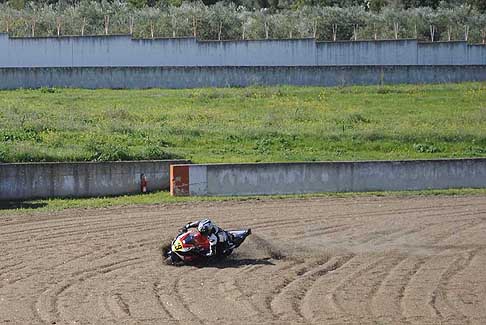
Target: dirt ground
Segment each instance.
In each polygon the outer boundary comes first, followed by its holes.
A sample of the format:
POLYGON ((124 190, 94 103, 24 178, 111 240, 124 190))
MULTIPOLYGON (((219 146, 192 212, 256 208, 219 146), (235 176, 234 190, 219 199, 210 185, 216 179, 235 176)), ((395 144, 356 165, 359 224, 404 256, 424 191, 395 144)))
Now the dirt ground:
POLYGON ((486 196, 441 197, 375 197, 197 203, 161 206, 76 210, 48 214, 0 216, 0 323, 19 324, 41 323, 54 324, 78 323, 119 324, 210 323, 264 323, 283 324, 306 323, 333 324, 354 323, 369 324, 486 324, 486 196), (202 268, 191 266, 176 267, 163 264, 160 247, 172 237, 180 226, 202 216, 210 216, 224 228, 252 227, 253 233, 234 257, 224 263, 202 268))

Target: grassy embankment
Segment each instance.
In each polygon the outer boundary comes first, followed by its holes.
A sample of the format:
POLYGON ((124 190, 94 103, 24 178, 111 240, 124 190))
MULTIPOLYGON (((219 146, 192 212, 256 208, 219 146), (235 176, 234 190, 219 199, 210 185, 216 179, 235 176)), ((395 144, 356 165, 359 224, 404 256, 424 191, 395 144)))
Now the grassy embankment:
POLYGON ((143 90, 100 90, 54 89, 0 91, 0 162, 39 161, 90 161, 143 159, 186 158, 198 162, 237 162, 389 159, 406 159, 452 157, 486 157, 486 83, 464 83, 466 84, 380 86, 332 88, 306 87, 266 87, 172 90, 159 89, 143 90))

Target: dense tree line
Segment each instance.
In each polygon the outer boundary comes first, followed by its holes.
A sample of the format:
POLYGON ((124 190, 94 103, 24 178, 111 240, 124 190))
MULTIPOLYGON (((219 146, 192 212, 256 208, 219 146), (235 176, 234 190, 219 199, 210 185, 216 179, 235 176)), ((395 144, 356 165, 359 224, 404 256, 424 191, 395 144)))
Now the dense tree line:
MULTIPOLYGON (((130 34, 138 38, 175 37, 195 36, 200 39, 217 40, 303 38, 314 37, 320 40, 334 41, 340 40, 387 39, 412 38, 431 41, 448 40, 463 40, 486 43, 486 14, 481 12, 476 6, 465 4, 454 4, 443 2, 436 8, 411 6, 407 8, 403 5, 380 4, 375 0, 357 5, 356 1, 350 0, 348 7, 328 6, 326 1, 304 1, 294 8, 273 10, 269 8, 253 9, 230 2, 218 2, 207 6, 202 2, 187 2, 168 4, 154 3, 151 7, 146 0, 139 4, 138 0, 120 1, 70 1, 50 3, 46 1, 30 2, 20 9, 16 9, 11 3, 0 3, 0 32, 7 32, 14 36, 41 36, 130 34)), ((415 5, 421 1, 402 0, 415 5)))
MULTIPOLYGON (((243 6, 249 9, 256 9, 267 8, 271 10, 286 9, 297 9, 303 6, 320 6, 324 7, 329 6, 347 7, 358 6, 365 6, 373 10, 378 11, 387 6, 389 6, 406 9, 412 8, 427 7, 435 9, 442 5, 453 6, 467 5, 475 8, 482 12, 486 12, 486 0, 224 0, 225 3, 232 3, 238 6, 243 6)), ((129 5, 136 8, 151 7, 166 7, 172 5, 178 6, 182 4, 182 0, 121 0, 121 2, 125 2, 129 5)), ((57 4, 62 3, 66 5, 77 5, 84 0, 36 0, 35 3, 40 4, 57 4)), ((22 9, 30 2, 27 0, 0 0, 0 3, 9 3, 12 8, 18 9, 22 9)), ((212 5, 222 0, 201 0, 206 5, 212 5)), ((103 0, 95 0, 100 3, 103 0)), ((108 2, 118 1, 116 0, 110 0, 108 2)))

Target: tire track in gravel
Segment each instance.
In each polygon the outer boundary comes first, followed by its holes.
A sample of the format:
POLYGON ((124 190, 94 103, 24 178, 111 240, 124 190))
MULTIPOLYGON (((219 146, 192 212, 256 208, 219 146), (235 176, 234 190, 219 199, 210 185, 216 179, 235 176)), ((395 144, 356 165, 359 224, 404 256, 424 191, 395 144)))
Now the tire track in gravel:
POLYGON ((108 312, 112 319, 116 319, 118 320, 131 317, 130 307, 126 301, 122 297, 121 293, 116 293, 109 296, 101 296, 99 306, 103 306, 101 307, 108 312))
POLYGON ((452 278, 462 271, 469 267, 474 257, 482 250, 481 248, 473 251, 469 251, 465 253, 468 256, 458 258, 455 263, 451 264, 447 270, 441 275, 437 288, 432 294, 435 309, 439 315, 441 319, 449 322, 460 323, 468 323, 470 320, 468 316, 463 313, 450 302, 448 286, 452 278))
POLYGON ((405 318, 403 314, 402 305, 402 299, 406 288, 411 279, 425 261, 425 258, 416 256, 404 257, 397 265, 396 264, 384 278, 371 300, 371 312, 374 318, 384 323, 393 324, 391 323, 405 322, 405 318))
MULTIPOLYGON (((151 291, 144 287, 149 284, 149 281, 143 279, 143 287, 139 286, 138 283, 141 274, 143 273, 145 266, 140 263, 123 272, 113 272, 108 276, 103 276, 104 280, 102 285, 98 285, 94 288, 88 289, 92 294, 97 296, 99 301, 97 305, 101 312, 106 315, 105 318, 112 319, 119 321, 133 321, 139 318, 140 314, 138 313, 139 305, 138 301, 130 299, 135 292, 144 291, 144 292, 151 291), (105 283, 115 283, 117 286, 111 285, 105 285, 105 283)), ((143 300, 143 305, 149 308, 152 300, 148 298, 143 300)), ((156 306, 158 311, 160 306, 156 306)))
POLYGON ((165 287, 167 286, 163 285, 161 281, 158 281, 153 284, 153 292, 156 298, 158 303, 164 312, 169 316, 171 322, 172 321, 181 321, 183 317, 179 317, 177 311, 181 309, 174 307, 173 306, 170 297, 171 296, 166 293, 162 293, 162 291, 167 288, 165 287))
MULTIPOLYGON (((70 264, 79 261, 80 259, 92 257, 86 261, 91 263, 94 261, 102 259, 113 254, 112 250, 118 248, 118 246, 111 246, 107 247, 106 246, 104 251, 91 251, 87 253, 80 254, 68 259, 58 263, 49 266, 48 270, 52 271, 55 269, 63 267, 64 268, 70 264)), ((8 284, 11 285, 21 281, 25 280, 38 274, 38 271, 32 271, 26 274, 19 276, 19 271, 24 269, 28 269, 28 266, 25 266, 15 271, 16 277, 9 279, 8 284)), ((125 249, 118 249, 116 253, 123 253, 133 249, 133 247, 129 247, 125 249)), ((35 261, 35 256, 32 260, 35 261)))
POLYGON ((136 208, 107 208, 105 211, 96 209, 86 210, 73 217, 69 217, 60 212, 55 215, 50 215, 38 217, 34 220, 15 222, 3 223, 0 216, 0 235, 5 235, 11 233, 21 234, 41 231, 42 232, 47 230, 68 228, 74 226, 88 227, 93 225, 106 224, 113 225, 114 221, 123 223, 134 222, 135 224, 150 223, 159 221, 168 224, 178 222, 180 218, 186 215, 182 212, 173 211, 168 215, 162 218, 160 212, 142 211, 136 208), (130 213, 129 218, 120 218, 127 214, 128 211, 130 213), (7 228, 11 230, 5 232, 1 232, 2 228, 7 228))
POLYGON ((283 264, 276 269, 269 277, 268 282, 271 283, 271 287, 265 295, 262 300, 263 300, 261 305, 264 306, 264 313, 268 315, 275 320, 279 318, 277 314, 273 310, 272 306, 272 302, 275 296, 279 295, 282 289, 288 285, 296 275, 296 268, 297 270, 308 267, 302 261, 294 260, 286 260, 283 264))
MULTIPOLYGON (((17 266, 22 265, 23 265, 23 262, 21 261, 17 262, 15 262, 11 264, 6 264, 0 265, 0 277, 4 276, 3 275, 13 271, 16 272, 21 269, 26 267, 27 266, 19 267, 17 266)), ((15 259, 10 259, 13 260, 15 259)), ((3 263, 5 263, 4 261, 3 263)))
POLYGON ((109 285, 99 285, 93 290, 93 294, 97 295, 100 301, 99 308, 107 312, 106 319, 114 319, 119 323, 136 323, 144 319, 149 315, 153 318, 158 319, 158 323, 164 323, 177 321, 171 315, 165 305, 161 301, 158 295, 157 288, 167 287, 168 280, 162 271, 155 273, 151 271, 147 273, 147 268, 154 266, 160 266, 160 261, 153 260, 148 263, 135 266, 125 272, 112 273, 108 278, 104 277, 105 283, 112 283, 109 285))
POLYGON ((446 270, 450 268, 452 264, 456 263, 460 258, 453 255, 446 255, 446 250, 444 253, 434 256, 428 258, 413 275, 404 291, 404 296, 402 301, 403 311, 406 321, 414 323, 433 322, 437 323, 441 321, 441 316, 436 306, 436 297, 435 293, 442 277, 446 270))
POLYGON ((86 280, 112 272, 118 271, 136 264, 140 264, 140 258, 137 257, 110 263, 81 271, 75 273, 68 279, 55 284, 55 285, 49 287, 39 296, 35 305, 35 310, 38 321, 39 320, 46 323, 55 323, 67 320, 60 319, 60 315, 57 304, 58 299, 61 294, 77 283, 86 281, 86 280))
MULTIPOLYGON (((444 225, 451 224, 451 228, 455 231, 457 230, 456 224, 462 220, 457 220, 457 218, 462 217, 476 217, 479 213, 483 214, 486 213, 486 210, 481 210, 478 212, 454 212, 454 220, 450 221, 445 221, 437 222, 432 225, 428 225, 426 228, 418 229, 417 232, 432 232, 435 228, 439 228, 444 234, 443 237, 433 238, 437 241, 442 240, 448 237, 454 235, 448 231, 444 231, 444 225)), ((359 236, 354 236, 350 238, 362 244, 370 242, 374 240, 381 235, 392 236, 390 239, 402 237, 401 234, 402 229, 387 229, 383 230, 377 231, 370 233, 364 233, 359 236), (397 235, 399 237, 394 237, 393 235, 397 235)), ((421 216, 422 219, 441 217, 445 214, 443 212, 436 214, 426 214, 421 216)), ((483 222, 481 221, 478 222, 474 222, 474 226, 483 222)), ((424 225, 417 225, 417 227, 421 227, 424 225)), ((406 229, 404 232, 408 232, 406 229)), ((464 225, 467 227, 468 224, 464 225)))
POLYGON ((291 279, 287 279, 284 283, 283 286, 278 289, 277 295, 275 295, 270 303, 272 313, 282 320, 297 319, 301 320, 304 318, 301 313, 298 302, 301 298, 304 290, 305 290, 304 285, 312 282, 312 275, 318 272, 326 272, 330 269, 328 263, 336 263, 335 259, 331 258, 331 260, 314 261, 314 263, 301 265, 295 270, 295 274, 291 279))
POLYGON ((327 260, 319 261, 314 264, 304 266, 296 270, 296 276, 292 279, 286 282, 272 299, 271 306, 273 313, 281 320, 286 321, 298 319, 301 321, 307 321, 310 313, 302 310, 303 300, 313 285, 319 278, 324 276, 331 272, 336 271, 351 260, 354 256, 350 255, 348 256, 341 256, 333 257, 327 260))
MULTIPOLYGON (((461 206, 453 205, 436 207, 404 208, 386 208, 388 209, 381 208, 371 211, 358 211, 351 213, 344 213, 334 214, 326 219, 329 221, 344 221, 358 217, 364 218, 365 217, 376 217, 392 215, 410 214, 410 212, 415 212, 424 215, 424 213, 435 211, 439 211, 440 212, 427 215, 426 216, 434 217, 443 215, 443 210, 449 208, 468 207, 468 205, 461 206)), ((252 223, 254 228, 263 229, 269 228, 274 229, 291 225, 295 225, 296 220, 291 218, 290 219, 274 220, 252 223)), ((315 221, 315 216, 298 218, 298 223, 313 221, 315 221)), ((357 226, 354 223, 353 226, 357 226)))
MULTIPOLYGON (((356 227, 352 225, 332 225, 334 226, 329 226, 315 227, 312 229, 300 231, 295 232, 294 234, 289 236, 288 239, 292 240, 308 238, 313 237, 318 237, 323 235, 327 235, 341 232, 345 231, 354 227, 356 227)), ((355 226, 359 226, 361 225, 357 225, 355 226)))
POLYGON ((377 257, 373 256, 354 255, 351 259, 347 260, 341 267, 332 272, 330 272, 324 277, 319 278, 315 283, 306 301, 306 314, 308 318, 317 323, 328 322, 332 320, 341 323, 356 322, 355 316, 347 311, 347 303, 341 297, 347 284, 353 282, 353 279, 357 279, 377 265, 387 257, 381 256, 377 257), (314 296, 318 296, 320 299, 310 299, 314 296))
POLYGON ((486 283, 484 280, 475 282, 474 280, 479 278, 484 279, 484 266, 486 263, 486 248, 482 248, 475 252, 469 256, 466 267, 460 271, 451 279, 446 292, 446 298, 449 304, 450 304, 463 315, 467 316, 471 324, 486 324, 486 309, 484 308, 486 299, 486 283))
POLYGON ((161 292, 162 288, 157 288, 158 297, 159 297, 161 304, 165 304, 165 308, 168 310, 170 317, 179 321, 197 321, 203 324, 203 320, 199 316, 192 312, 189 305, 186 301, 185 296, 181 292, 181 290, 183 279, 195 272, 195 270, 188 266, 181 266, 177 267, 177 271, 178 276, 172 278, 170 282, 169 287, 168 293, 161 292))
POLYGON ((392 271, 406 258, 404 257, 391 255, 384 259, 383 263, 379 263, 372 268, 360 278, 356 278, 355 283, 356 283, 355 287, 360 287, 360 291, 356 296, 354 305, 359 306, 363 306, 362 312, 356 312, 354 313, 364 315, 370 320, 375 318, 373 311, 373 302, 384 282, 392 271), (365 301, 361 300, 366 297, 365 301))
MULTIPOLYGON (((49 266, 49 270, 51 271, 55 269, 69 265, 69 264, 85 257, 91 256, 97 253, 102 254, 97 258, 99 259, 103 258, 107 256, 111 255, 111 252, 90 252, 88 253, 84 253, 73 257, 65 261, 60 262, 49 266)), ((25 274, 22 274, 18 271, 26 269, 30 269, 29 268, 28 264, 20 269, 15 271, 15 278, 10 278, 7 284, 10 285, 26 280, 37 275, 38 275, 39 271, 35 270, 31 270, 25 274)), ((35 258, 31 259, 35 262, 35 258)))
MULTIPOLYGON (((270 311, 266 308, 264 303, 259 302, 256 298, 255 292, 252 288, 248 289, 248 282, 259 282, 261 277, 264 277, 266 273, 264 269, 266 265, 251 265, 238 274, 238 277, 234 277, 234 284, 237 289, 243 297, 247 297, 248 300, 254 311, 258 314, 259 318, 268 319, 274 318, 270 311), (262 269, 263 274, 259 273, 262 269)), ((262 285, 260 289, 259 295, 263 296, 269 291, 262 285)))
MULTIPOLYGON (((91 280, 98 276, 106 277, 106 274, 120 270, 126 267, 132 267, 140 263, 125 263, 127 262, 143 260, 143 256, 132 257, 128 257, 121 261, 79 271, 75 272, 69 276, 77 281, 71 281, 66 285, 61 285, 60 288, 56 289, 57 283, 53 290, 51 286, 43 291, 45 292, 54 291, 55 295, 54 297, 47 295, 47 299, 51 299, 50 305, 51 307, 58 302, 57 301, 60 295, 72 287, 89 279, 91 280), (118 264, 124 264, 118 267, 114 266, 118 264), (85 276, 86 272, 88 275, 85 276)), ((138 250, 140 246, 129 246, 122 248, 119 246, 114 245, 110 247, 105 247, 105 251, 93 251, 79 255, 51 266, 50 271, 60 268, 66 269, 72 263, 78 262, 81 259, 87 258, 87 262, 91 264, 95 263, 108 257, 113 256, 113 249, 116 249, 117 254, 121 255, 138 250)), ((35 275, 36 274, 31 274, 18 280, 19 281, 35 275)), ((52 316, 60 317, 58 310, 56 305, 56 314, 52 316)), ((147 242, 143 240, 138 242, 139 244, 147 242)), ((38 306, 33 309, 39 310, 38 306)), ((40 303, 37 300, 36 306, 40 303)))
MULTIPOLYGON (((234 266, 236 267, 226 268, 222 268, 215 272, 213 276, 204 278, 204 287, 214 288, 217 292, 216 297, 212 295, 208 298, 211 304, 219 305, 220 304, 227 304, 230 311, 225 318, 230 318, 230 316, 236 314, 241 315, 239 320, 248 319, 252 319, 260 313, 251 300, 246 295, 240 286, 237 285, 237 279, 247 272, 252 269, 255 265, 247 265, 242 267, 234 266)), ((200 298, 204 299, 204 296, 200 298)))
MULTIPOLYGON (((307 272, 307 273, 303 275, 306 279, 304 280, 303 287, 300 292, 296 294, 296 299, 300 299, 297 312, 300 317, 307 321, 312 321, 313 317, 313 312, 308 308, 309 302, 311 295, 309 294, 315 285, 316 281, 320 279, 318 278, 324 277, 329 273, 337 270, 342 267, 355 256, 349 255, 347 256, 340 256, 331 258, 324 266, 326 266, 322 268, 320 267, 315 269, 312 273, 307 272)), ((296 303, 293 304, 296 306, 296 303)))
MULTIPOLYGON (((130 230, 125 233, 130 233, 140 231, 145 231, 153 228, 159 226, 175 227, 175 225, 167 224, 161 221, 157 223, 152 223, 147 225, 144 223, 132 223, 116 226, 101 224, 104 227, 93 227, 85 228, 85 233, 80 233, 80 226, 75 226, 67 228, 57 229, 49 229, 51 233, 55 230, 58 230, 53 235, 45 236, 43 232, 39 230, 39 236, 33 237, 27 239, 10 239, 6 236, 3 238, 9 240, 10 243, 16 242, 21 240, 30 242, 34 240, 36 244, 31 245, 23 246, 18 247, 28 249, 38 245, 38 243, 43 241, 52 242, 53 239, 65 239, 67 235, 72 237, 76 236, 80 237, 86 235, 86 233, 91 234, 91 236, 100 233, 105 233, 110 232, 112 233, 117 231, 130 230), (66 230, 64 231, 58 231, 60 230, 66 230)), ((15 238, 19 238, 18 234, 14 234, 15 238)))
MULTIPOLYGON (((89 252, 91 253, 85 253, 74 256, 74 257, 64 261, 60 263, 49 266, 50 270, 57 268, 57 267, 65 265, 90 255, 93 253, 89 252)), ((21 270, 29 269, 30 267, 25 263, 27 262, 20 262, 16 265, 22 265, 22 267, 16 268, 13 269, 8 271, 9 272, 0 273, 0 279, 5 278, 3 277, 9 276, 10 278, 9 274, 13 272, 14 273, 18 276, 19 275, 21 270)), ((14 279, 11 278, 8 282, 9 285, 13 284, 19 281, 24 280, 30 276, 34 275, 37 273, 35 272, 30 272, 29 276, 19 277, 18 277, 14 279)), ((0 290, 4 285, 0 284, 0 290)))
MULTIPOLYGON (((385 209, 381 208, 370 212, 362 211, 357 211, 351 214, 347 213, 335 214, 327 218, 328 222, 334 220, 341 221, 358 217, 362 218, 365 217, 378 217, 382 216, 408 214, 411 212, 421 213, 423 215, 428 212, 439 211, 439 213, 424 215, 427 217, 435 217, 443 215, 443 209, 451 208, 470 207, 467 205, 446 205, 439 207, 422 207, 418 208, 414 207, 408 208, 391 208, 385 209)), ((281 227, 285 227, 291 225, 295 225, 296 221, 291 219, 291 220, 284 219, 275 221, 273 220, 261 222, 253 223, 253 227, 260 230, 267 229, 277 229, 281 227)), ((315 221, 316 216, 310 216, 312 217, 299 218, 298 221, 300 223, 312 221, 315 221)), ((351 227, 356 227, 356 224, 352 224, 351 227)), ((299 237, 297 233, 295 237, 299 237)))
MULTIPOLYGON (((461 238, 460 234, 463 232, 470 230, 483 225, 486 223, 486 217, 482 218, 478 221, 471 221, 458 227, 455 227, 454 231, 449 233, 445 233, 444 235, 440 236, 436 239, 436 245, 446 241, 453 237, 456 237, 461 238)), ((486 211, 482 211, 481 213, 485 215, 486 215, 486 211)))
MULTIPOLYGON (((355 289, 352 283, 356 283, 358 279, 376 267, 388 258, 385 256, 376 257, 370 256, 368 261, 357 267, 357 269, 348 276, 341 278, 341 281, 329 292, 329 297, 335 310, 336 310, 342 315, 355 319, 356 314, 349 312, 354 307, 361 309, 362 302, 359 301, 354 303, 346 297, 348 293, 352 293, 355 289), (351 287, 351 290, 346 288, 351 287)), ((360 310, 364 313, 359 317, 366 317, 365 310, 360 310)))

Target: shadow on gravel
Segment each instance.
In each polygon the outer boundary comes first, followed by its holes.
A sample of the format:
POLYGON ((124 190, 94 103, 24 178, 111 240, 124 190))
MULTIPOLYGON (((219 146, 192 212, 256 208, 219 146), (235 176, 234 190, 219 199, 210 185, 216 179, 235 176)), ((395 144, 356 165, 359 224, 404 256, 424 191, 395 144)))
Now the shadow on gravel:
POLYGON ((259 259, 251 258, 246 258, 240 259, 234 258, 228 258, 228 259, 208 261, 204 262, 187 263, 167 264, 170 266, 178 267, 187 266, 199 268, 216 268, 220 269, 231 268, 238 268, 251 265, 275 265, 271 260, 271 258, 263 258, 259 259))
POLYGON ((25 201, 0 201, 0 210, 4 210, 23 209, 35 209, 44 207, 48 204, 46 203, 36 203, 25 201))
POLYGON ((197 267, 214 267, 222 269, 225 268, 237 268, 250 265, 276 265, 268 258, 257 259, 251 258, 237 259, 233 259, 229 258, 231 259, 226 259, 218 261, 214 261, 204 264, 194 265, 197 267))

